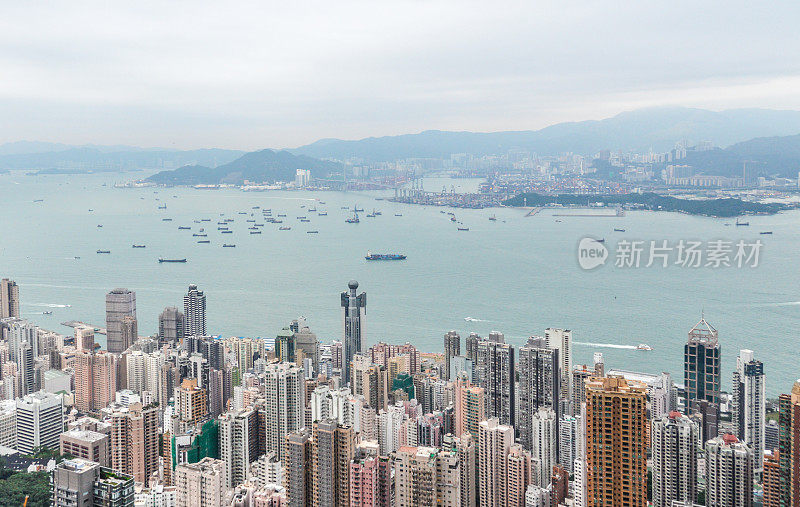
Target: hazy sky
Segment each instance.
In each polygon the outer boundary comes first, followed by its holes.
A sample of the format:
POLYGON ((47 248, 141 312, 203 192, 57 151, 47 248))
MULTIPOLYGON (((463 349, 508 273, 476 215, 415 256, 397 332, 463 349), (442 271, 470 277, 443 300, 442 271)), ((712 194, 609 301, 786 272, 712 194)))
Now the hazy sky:
POLYGON ((439 129, 484 131, 539 128, 555 122, 603 118, 625 110, 658 105, 682 105, 718 109, 745 107, 800 109, 800 2, 673 1, 442 1, 208 2, 161 1, 157 2, 4 2, 0 23, 0 143, 21 140, 194 148, 212 146, 247 149, 297 146, 324 137, 355 138, 439 129))

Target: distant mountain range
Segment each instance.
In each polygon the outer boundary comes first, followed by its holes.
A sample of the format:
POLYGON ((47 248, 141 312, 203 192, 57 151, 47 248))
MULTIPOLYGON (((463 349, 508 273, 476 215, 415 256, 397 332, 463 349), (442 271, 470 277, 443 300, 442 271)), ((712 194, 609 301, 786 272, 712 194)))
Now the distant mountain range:
POLYGON ((60 172, 116 171, 164 168, 165 165, 175 167, 190 164, 201 164, 211 166, 227 163, 241 156, 245 151, 218 149, 176 150, 154 148, 150 149, 122 146, 89 146, 73 147, 51 143, 20 142, 0 145, 0 169, 42 170, 49 173, 55 169, 60 172), (52 149, 57 148, 49 151, 36 151, 52 149))
POLYGON ((338 165, 320 162, 320 160, 380 162, 412 158, 449 158, 451 154, 466 153, 477 156, 503 154, 518 149, 543 155, 555 155, 567 152, 590 155, 604 149, 664 152, 674 147, 676 142, 684 140, 691 145, 703 140, 727 148, 693 153, 684 162, 711 174, 740 174, 742 160, 756 160, 761 171, 767 173, 796 174, 795 161, 799 158, 797 136, 800 132, 800 111, 742 109, 717 112, 688 108, 650 108, 623 113, 604 120, 560 123, 539 130, 484 133, 435 131, 357 140, 324 139, 298 148, 279 151, 265 150, 247 154, 243 151, 214 149, 184 151, 159 148, 141 148, 125 146, 78 146, 24 141, 0 145, 0 169, 18 169, 52 171, 113 171, 181 167, 158 177, 168 179, 229 181, 267 176, 271 179, 291 180, 296 168, 308 168, 317 173, 340 169, 338 165))
POLYGON ((735 144, 724 149, 717 149, 708 151, 688 152, 686 158, 675 162, 677 164, 683 164, 693 166, 697 171, 712 175, 741 176, 746 163, 748 176, 770 176, 774 175, 786 177, 796 178, 800 169, 800 135, 757 138, 735 144))
POLYGON ((513 149, 521 149, 543 155, 555 155, 566 152, 589 155, 604 149, 664 152, 673 148, 678 141, 686 140, 691 144, 707 140, 718 146, 726 146, 757 137, 800 134, 800 111, 786 111, 755 109, 741 109, 718 112, 688 108, 650 108, 620 114, 604 120, 560 123, 536 131, 512 131, 491 133, 427 131, 421 133, 354 140, 325 139, 289 151, 296 154, 340 160, 355 158, 370 162, 389 161, 407 158, 446 158, 455 153, 466 153, 479 156, 505 153, 513 149))
POLYGON ((283 182, 293 180, 297 169, 306 169, 311 171, 315 177, 325 177, 328 173, 343 169, 339 163, 315 159, 301 155, 294 155, 285 150, 277 151, 267 149, 245 154, 231 162, 215 168, 211 168, 197 165, 186 166, 170 171, 162 171, 146 179, 154 183, 172 185, 221 184, 242 184, 245 180, 256 182, 283 182))

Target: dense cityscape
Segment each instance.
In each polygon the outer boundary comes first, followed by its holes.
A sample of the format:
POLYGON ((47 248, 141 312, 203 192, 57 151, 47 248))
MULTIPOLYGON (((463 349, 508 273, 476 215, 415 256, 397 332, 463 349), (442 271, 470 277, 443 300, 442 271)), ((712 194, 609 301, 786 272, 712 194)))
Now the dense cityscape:
POLYGON ((800 381, 777 400, 766 400, 764 366, 753 350, 740 350, 734 372, 720 371, 723 339, 704 316, 690 329, 683 353, 684 379, 672 379, 669 373, 628 371, 623 364, 605 364, 602 353, 594 353, 592 364, 574 363, 571 330, 549 328, 520 347, 507 343, 502 332, 462 337, 454 330, 443 333, 442 350, 422 351, 409 343, 384 343, 366 333, 367 296, 353 280, 341 296, 342 339, 323 344, 300 317, 272 338, 221 337, 206 327, 206 294, 190 284, 181 309, 169 305, 158 317, 158 334, 138 335, 137 316, 135 291, 119 288, 107 293, 105 328, 75 322, 72 336, 46 330, 18 315, 24 288, 5 278, 0 283, 0 320, 3 340, 0 346, 0 450, 7 467, 32 476, 52 505, 175 506, 472 506, 715 505, 796 505, 799 488, 800 381), (95 338, 106 335, 105 349, 95 338))

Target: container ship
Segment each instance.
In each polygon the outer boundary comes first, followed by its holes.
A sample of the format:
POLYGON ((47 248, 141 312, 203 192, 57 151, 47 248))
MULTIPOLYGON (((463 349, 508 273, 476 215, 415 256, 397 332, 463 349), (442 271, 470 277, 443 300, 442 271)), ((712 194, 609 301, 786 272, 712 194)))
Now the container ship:
POLYGON ((374 254, 370 252, 365 257, 366 260, 405 260, 407 255, 399 254, 374 254))

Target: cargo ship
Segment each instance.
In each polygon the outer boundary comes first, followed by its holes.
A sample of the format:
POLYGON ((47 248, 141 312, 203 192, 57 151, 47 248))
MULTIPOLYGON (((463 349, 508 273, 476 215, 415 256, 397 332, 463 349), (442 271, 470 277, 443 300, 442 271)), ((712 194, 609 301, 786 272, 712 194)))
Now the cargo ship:
POLYGON ((159 263, 186 263, 187 259, 184 258, 180 259, 173 259, 161 258, 161 256, 158 260, 159 263))
POLYGON ((399 254, 374 254, 370 252, 365 257, 366 260, 405 260, 407 255, 399 254))

